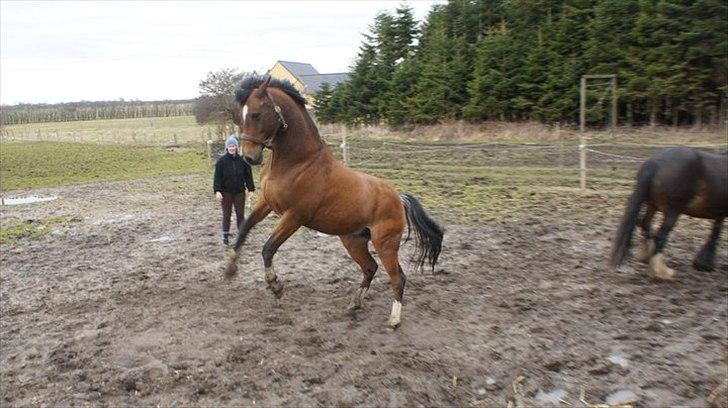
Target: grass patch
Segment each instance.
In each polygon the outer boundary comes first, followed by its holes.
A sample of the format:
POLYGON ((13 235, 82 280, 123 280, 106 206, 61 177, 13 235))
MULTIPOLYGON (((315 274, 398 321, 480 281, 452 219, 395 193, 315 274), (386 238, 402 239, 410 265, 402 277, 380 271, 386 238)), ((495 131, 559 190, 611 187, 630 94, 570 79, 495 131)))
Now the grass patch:
POLYGON ((36 240, 48 234, 53 226, 67 223, 77 219, 67 216, 62 216, 58 217, 53 217, 42 220, 29 220, 6 227, 0 228, 0 244, 12 244, 22 239, 26 239, 36 240))
POLYGON ((5 191, 20 189, 65 185, 84 182, 132 179, 163 175, 180 174, 210 170, 204 152, 200 150, 180 148, 172 150, 160 148, 119 146, 84 143, 56 142, 3 142, 0 151, 0 190, 5 191))

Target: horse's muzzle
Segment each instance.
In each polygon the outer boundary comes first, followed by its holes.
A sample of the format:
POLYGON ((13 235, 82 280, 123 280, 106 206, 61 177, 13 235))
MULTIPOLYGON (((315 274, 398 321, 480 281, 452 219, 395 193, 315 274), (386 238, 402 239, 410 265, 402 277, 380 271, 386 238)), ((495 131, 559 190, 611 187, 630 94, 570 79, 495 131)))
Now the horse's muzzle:
POLYGON ((251 165, 257 165, 261 164, 263 155, 261 154, 255 159, 251 157, 246 155, 244 156, 243 157, 246 162, 251 165))

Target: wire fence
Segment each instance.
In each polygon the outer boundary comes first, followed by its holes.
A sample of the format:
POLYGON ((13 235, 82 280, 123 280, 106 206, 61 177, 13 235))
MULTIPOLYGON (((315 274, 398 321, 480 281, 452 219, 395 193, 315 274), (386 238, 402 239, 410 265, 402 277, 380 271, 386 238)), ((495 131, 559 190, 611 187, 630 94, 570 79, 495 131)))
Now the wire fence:
POLYGON ((403 169, 421 167, 423 171, 441 166, 447 166, 454 171, 467 172, 473 169, 482 168, 517 166, 531 168, 536 172, 546 169, 560 169, 580 175, 578 185, 582 190, 596 187, 590 186, 590 177, 604 178, 613 175, 620 178, 629 177, 646 160, 657 151, 670 147, 687 146, 710 152, 719 153, 728 151, 728 143, 701 143, 683 144, 588 141, 584 138, 578 143, 564 141, 559 143, 461 143, 432 144, 408 142, 378 141, 357 139, 347 140, 335 135, 326 135, 325 138, 334 153, 340 158, 347 158, 346 162, 351 167, 365 170, 370 169, 403 169))

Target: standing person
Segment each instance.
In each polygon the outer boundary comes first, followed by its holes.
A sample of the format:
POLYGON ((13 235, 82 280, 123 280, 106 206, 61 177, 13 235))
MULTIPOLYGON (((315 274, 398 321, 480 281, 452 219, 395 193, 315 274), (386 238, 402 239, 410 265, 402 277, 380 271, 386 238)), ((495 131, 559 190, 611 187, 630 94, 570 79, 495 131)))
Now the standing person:
POLYGON ((215 166, 214 181, 213 186, 216 198, 221 203, 223 216, 222 222, 223 244, 229 245, 230 229, 232 208, 234 205, 237 222, 237 226, 239 227, 244 218, 245 189, 252 193, 255 189, 250 165, 238 154, 239 144, 235 135, 231 135, 227 140, 225 144, 226 154, 219 158, 215 166))

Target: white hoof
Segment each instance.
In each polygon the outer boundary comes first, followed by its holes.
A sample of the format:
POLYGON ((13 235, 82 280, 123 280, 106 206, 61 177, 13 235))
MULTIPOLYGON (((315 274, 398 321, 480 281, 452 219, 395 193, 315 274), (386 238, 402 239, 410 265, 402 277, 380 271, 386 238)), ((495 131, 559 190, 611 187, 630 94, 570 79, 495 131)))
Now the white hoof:
POLYGON ((402 305, 398 300, 393 302, 391 314, 389 319, 388 324, 392 329, 398 327, 401 321, 401 313, 402 305))
POLYGON ((653 278, 666 281, 673 281, 676 275, 676 271, 670 268, 665 264, 663 254, 658 254, 650 258, 648 268, 648 274, 653 278))

